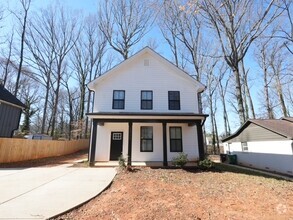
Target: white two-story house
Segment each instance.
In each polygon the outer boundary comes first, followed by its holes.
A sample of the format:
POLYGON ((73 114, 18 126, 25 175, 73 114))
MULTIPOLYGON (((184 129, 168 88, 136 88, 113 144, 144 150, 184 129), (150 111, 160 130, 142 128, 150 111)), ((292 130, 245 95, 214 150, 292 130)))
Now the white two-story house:
POLYGON ((204 91, 205 87, 199 82, 158 54, 151 49, 146 47, 128 59, 124 61, 88 84, 88 88, 94 92, 94 107, 92 113, 88 113, 88 117, 92 120, 92 129, 90 145, 89 158, 91 166, 97 161, 117 161, 121 154, 128 159, 128 166, 135 162, 161 162, 165 167, 180 151, 188 154, 189 161, 196 161, 204 157, 203 136, 202 127, 207 115, 199 113, 198 100, 199 94, 204 91))

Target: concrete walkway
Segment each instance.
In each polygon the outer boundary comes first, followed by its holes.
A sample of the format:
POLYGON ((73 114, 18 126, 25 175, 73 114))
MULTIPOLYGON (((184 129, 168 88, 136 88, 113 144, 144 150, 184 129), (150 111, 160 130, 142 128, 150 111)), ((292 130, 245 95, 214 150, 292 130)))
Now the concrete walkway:
POLYGON ((102 191, 111 183, 116 174, 115 168, 71 168, 69 164, 55 167, 17 169, 0 169, 0 219, 47 219, 68 210, 85 202, 99 194, 102 191))

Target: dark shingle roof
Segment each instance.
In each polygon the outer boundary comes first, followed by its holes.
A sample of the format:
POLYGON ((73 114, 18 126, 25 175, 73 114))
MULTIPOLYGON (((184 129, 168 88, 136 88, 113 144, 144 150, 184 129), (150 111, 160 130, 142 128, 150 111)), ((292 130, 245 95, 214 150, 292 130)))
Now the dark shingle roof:
POLYGON ((288 121, 293 122, 293 117, 284 117, 280 119, 288 121))
POLYGON ((244 129, 248 127, 250 123, 257 125, 275 133, 276 133, 284 137, 292 140, 293 138, 293 118, 287 117, 288 118, 276 119, 251 119, 249 120, 233 134, 230 136, 223 139, 221 140, 224 142, 225 142, 233 138, 238 136, 244 129))
POLYGON ((268 119, 266 120, 249 120, 253 123, 269 130, 274 132, 291 139, 293 138, 293 123, 289 121, 285 120, 268 119))
POLYGON ((3 85, 0 84, 0 102, 1 100, 15 105, 20 107, 21 108, 25 108, 25 105, 12 94, 6 89, 5 89, 3 85))

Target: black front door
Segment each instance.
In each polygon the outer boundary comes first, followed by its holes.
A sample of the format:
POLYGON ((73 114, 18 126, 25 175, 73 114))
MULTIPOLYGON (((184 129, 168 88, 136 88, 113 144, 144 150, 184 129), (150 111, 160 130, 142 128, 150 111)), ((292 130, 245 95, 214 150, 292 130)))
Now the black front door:
POLYGON ((110 156, 110 160, 118 160, 118 157, 122 154, 123 138, 123 132, 111 132, 111 139, 110 156))

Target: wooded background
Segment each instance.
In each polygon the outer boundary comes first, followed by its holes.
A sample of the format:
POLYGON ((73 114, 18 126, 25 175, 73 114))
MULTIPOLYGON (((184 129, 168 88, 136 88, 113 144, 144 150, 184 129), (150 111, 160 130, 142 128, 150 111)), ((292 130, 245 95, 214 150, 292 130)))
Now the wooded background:
POLYGON ((292 0, 236 0, 181 0, 166 1, 140 0, 109 0, 97 1, 97 8, 94 13, 77 11, 53 1, 50 5, 43 8, 34 8, 35 0, 17 0, 17 7, 11 7, 6 1, 0 1, 0 78, 5 87, 17 96, 26 105, 21 126, 21 134, 34 133, 45 133, 57 138, 80 138, 89 136, 89 122, 84 113, 91 111, 93 95, 87 89, 86 84, 147 45, 170 59, 174 64, 183 69, 206 86, 206 90, 202 95, 200 100, 202 111, 210 115, 206 124, 206 134, 212 138, 212 145, 218 145, 220 137, 228 135, 248 119, 253 118, 276 118, 293 115, 293 73, 293 25, 292 0))

